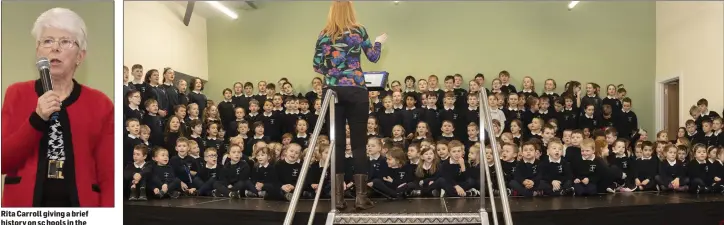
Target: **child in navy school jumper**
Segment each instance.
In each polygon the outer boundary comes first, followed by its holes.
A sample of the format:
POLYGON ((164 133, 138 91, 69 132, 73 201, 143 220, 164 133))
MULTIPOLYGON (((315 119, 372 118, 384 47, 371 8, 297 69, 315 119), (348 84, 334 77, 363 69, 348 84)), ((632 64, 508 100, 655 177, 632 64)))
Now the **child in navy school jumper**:
POLYGON ((415 178, 414 171, 414 167, 408 166, 405 152, 400 148, 392 148, 386 155, 386 161, 388 169, 384 173, 381 178, 372 179, 372 188, 384 196, 390 199, 397 199, 405 196, 405 194, 408 190, 408 183, 412 182, 415 178))
POLYGON ((448 144, 447 148, 449 149, 450 155, 449 159, 441 162, 441 177, 436 181, 442 190, 446 190, 444 194, 440 194, 441 196, 462 197, 466 197, 466 191, 473 187, 469 175, 469 169, 470 165, 466 162, 463 155, 465 154, 463 143, 453 140, 448 144))
POLYGON ((717 137, 713 135, 712 124, 712 120, 707 118, 707 119, 702 120, 701 125, 701 132, 693 137, 692 142, 694 144, 701 143, 706 145, 707 146, 713 146, 717 144, 717 137))
POLYGON ((285 110, 284 105, 285 101, 284 97, 280 94, 279 93, 275 93, 272 98, 273 108, 272 110, 277 113, 284 113, 285 110))
MULTIPOLYGON (((306 198, 314 198, 321 184, 319 183, 324 167, 330 163, 328 159, 330 147, 329 144, 320 143, 314 150, 314 162, 310 164, 309 172, 309 176, 306 180, 307 185, 304 189, 303 196, 306 198)), ((331 168, 327 168, 320 195, 321 198, 329 198, 331 193, 331 178, 330 174, 331 168)))
POLYGON ((686 172, 683 167, 681 162, 676 160, 676 156, 677 148, 672 145, 667 145, 664 149, 665 156, 659 164, 659 174, 655 178, 660 190, 665 191, 687 191, 688 189, 689 180, 686 176, 686 172))
POLYGON ((377 114, 377 118, 380 125, 379 128, 379 133, 383 136, 387 137, 392 136, 393 128, 398 125, 402 124, 402 114, 394 110, 392 102, 392 96, 387 96, 382 99, 383 106, 377 114))
POLYGON ((584 139, 583 138, 583 132, 580 130, 573 130, 571 133, 570 141, 571 145, 566 147, 565 157, 567 161, 573 164, 573 163, 581 160, 582 158, 582 150, 581 145, 584 139))
POLYGON ((257 122, 257 121, 261 121, 261 115, 259 112, 260 107, 260 103, 258 100, 254 99, 250 101, 249 106, 249 111, 244 118, 247 122, 251 125, 257 122))
POLYGON ((572 161, 571 162, 573 170, 573 181, 575 194, 580 196, 593 195, 597 194, 597 183, 601 175, 601 171, 605 165, 602 159, 596 157, 594 152, 595 144, 593 139, 585 139, 581 144, 581 159, 572 161))
POLYGON ((599 129, 601 128, 601 124, 599 118, 600 117, 595 114, 595 105, 591 104, 587 104, 583 106, 584 110, 583 115, 579 116, 578 126, 581 130, 587 128, 591 131, 595 129, 599 129))
POLYGON ((188 139, 182 137, 177 139, 176 147, 176 151, 177 155, 173 156, 170 160, 170 164, 174 171, 174 172, 181 182, 181 188, 184 193, 190 195, 194 195, 198 194, 197 189, 192 185, 193 179, 194 174, 192 174, 191 167, 196 163, 194 158, 188 155, 188 139))
POLYGON ((473 123, 471 123, 467 125, 467 137, 463 142, 466 149, 470 149, 474 144, 479 142, 479 130, 477 124, 473 123))
POLYGON ((249 138, 248 139, 245 143, 245 155, 253 155, 253 147, 256 143, 261 142, 262 142, 266 143, 272 141, 269 137, 265 135, 265 126, 263 122, 261 121, 256 121, 252 126, 253 132, 253 136, 249 138))
POLYGON ((415 98, 411 96, 406 96, 406 106, 404 110, 402 110, 402 121, 403 125, 408 132, 414 131, 417 124, 423 120, 424 114, 424 110, 415 106, 416 102, 415 98))
POLYGON ((594 83, 587 83, 586 86, 586 96, 583 96, 580 101, 581 101, 581 105, 586 107, 581 108, 585 111, 588 105, 592 105, 594 107, 595 115, 600 114, 601 100, 599 96, 599 91, 600 87, 598 84, 594 83))
POLYGON ((131 118, 126 121, 126 128, 128 132, 127 136, 124 138, 123 159, 123 163, 128 164, 134 161, 132 157, 134 149, 137 145, 142 144, 140 137, 140 128, 141 126, 139 120, 135 118, 131 118))
POLYGON ((535 91, 535 87, 533 78, 529 76, 525 76, 523 79, 522 86, 522 90, 519 91, 518 94, 524 94, 522 95, 525 97, 521 98, 527 101, 530 97, 538 98, 538 94, 535 91))
POLYGON ((197 188, 199 196, 211 196, 212 192, 214 188, 214 185, 218 178, 217 161, 218 153, 217 155, 217 150, 213 148, 209 148, 204 151, 204 156, 199 165, 192 169, 196 171, 196 175, 193 179, 193 185, 197 188))
POLYGON ((504 70, 499 73, 499 77, 498 77, 501 83, 501 85, 500 89, 502 93, 507 94, 513 93, 517 93, 517 91, 514 85, 510 84, 510 73, 507 71, 504 70))
POLYGON ((387 136, 384 136, 380 135, 379 130, 379 125, 376 117, 373 116, 369 116, 367 120, 367 127, 366 125, 367 131, 367 138, 375 137, 382 138, 387 136))
POLYGON ((411 139, 410 143, 421 143, 424 139, 432 140, 431 132, 430 132, 428 124, 426 122, 420 121, 416 126, 416 130, 415 128, 414 133, 410 134, 408 137, 412 138, 411 139))
POLYGON ((202 139, 202 145, 205 148, 213 147, 213 148, 217 149, 219 156, 217 164, 221 164, 224 162, 220 161, 223 157, 222 156, 226 154, 226 150, 223 145, 223 142, 220 137, 218 137, 219 130, 218 129, 218 124, 216 123, 212 123, 208 125, 206 137, 202 139))
POLYGON ((634 183, 633 179, 634 179, 633 173, 634 163, 635 158, 630 156, 627 152, 626 149, 627 144, 625 139, 618 139, 613 142, 612 152, 607 158, 609 167, 613 176, 613 182, 615 187, 615 191, 624 192, 631 192, 635 190, 631 188, 634 183))
POLYGON ((529 141, 534 138, 540 140, 542 139, 542 130, 544 123, 540 118, 533 118, 531 122, 531 123, 528 124, 528 129, 526 133, 525 131, 523 138, 523 142, 525 142, 529 141))
POLYGON ((724 148, 720 147, 719 146, 717 154, 717 159, 711 163, 709 170, 708 177, 709 182, 711 182, 712 192, 716 192, 724 194, 724 148))
POLYGON ((517 119, 512 120, 509 125, 511 136, 512 134, 512 141, 517 145, 521 145, 523 138, 523 129, 521 121, 517 119))
POLYGON ((505 116, 507 124, 505 124, 505 127, 510 127, 510 123, 514 120, 521 120, 522 118, 522 113, 521 109, 518 108, 518 102, 519 100, 517 94, 510 94, 508 97, 508 107, 503 108, 503 112, 505 116))
POLYGON ((654 152, 653 147, 653 143, 648 141, 644 141, 641 145, 641 151, 640 158, 636 159, 634 169, 633 175, 634 179, 634 183, 637 191, 647 191, 656 190, 656 184, 655 177, 657 177, 659 165, 659 160, 652 156, 654 152))
POLYGON ((438 192, 439 186, 435 181, 440 177, 440 162, 438 158, 435 153, 434 148, 429 147, 421 147, 421 158, 420 162, 415 170, 415 181, 408 184, 413 190, 410 197, 415 197, 424 196, 428 197, 433 195, 438 192))
POLYGON ((295 96, 291 96, 286 98, 285 110, 281 114, 281 124, 283 133, 296 133, 296 125, 299 118, 298 101, 295 96))
POLYGON ((369 158, 370 164, 370 168, 368 176, 368 186, 372 188, 372 181, 375 179, 380 179, 384 178, 383 175, 387 173, 387 165, 385 156, 381 154, 382 150, 382 144, 381 139, 377 138, 369 138, 367 144, 367 154, 369 158))
POLYGON ((632 102, 630 98, 627 97, 622 99, 622 108, 618 113, 617 120, 615 120, 615 124, 619 135, 619 137, 630 138, 634 134, 634 130, 638 129, 638 119, 635 113, 631 110, 632 102))
MULTIPOLYGON (((712 183, 708 178, 708 174, 712 163, 707 160, 707 147, 703 144, 695 144, 692 148, 692 152, 694 155, 694 159, 687 164, 687 176, 690 181, 690 191, 697 194, 702 193, 707 193, 711 191, 712 183)), ((713 151, 716 153, 716 150, 713 151)))
POLYGON ((541 163, 539 167, 541 174, 540 188, 545 195, 550 196, 563 196, 573 194, 573 179, 572 170, 570 166, 570 163, 562 159, 562 150, 563 144, 557 139, 553 139, 548 143, 547 152, 548 157, 547 160, 541 160, 541 163))
MULTIPOLYGON (((225 126, 229 126, 231 122, 238 118, 234 116, 237 107, 243 110, 245 109, 241 105, 237 105, 232 102, 232 90, 226 87, 223 91, 223 96, 224 98, 217 106, 218 111, 220 116, 221 124, 225 126)), ((245 103, 248 105, 248 102, 245 103)))
POLYGON ((298 107, 299 111, 298 118, 307 121, 309 121, 309 118, 312 113, 309 107, 310 106, 309 101, 303 98, 299 98, 301 99, 298 99, 298 107))
POLYGON ((395 125, 392 130, 392 135, 391 135, 393 143, 393 145, 398 145, 402 146, 403 149, 407 149, 410 145, 408 140, 404 137, 405 131, 402 125, 395 125))
POLYGON ((407 148, 406 155, 407 153, 406 163, 407 161, 408 165, 416 168, 419 163, 420 163, 421 157, 421 147, 419 143, 414 143, 416 144, 410 144, 407 148))
MULTIPOLYGON (((502 147, 501 158, 499 161, 501 163, 501 167, 506 185, 510 183, 513 180, 515 171, 516 171, 516 167, 518 163, 518 155, 519 149, 517 144, 504 143, 502 147)), ((508 186, 503 194, 508 194, 509 196, 512 192, 508 186)))
MULTIPOLYGON (((443 101, 443 107, 440 111, 440 121, 450 121, 453 123, 453 127, 464 127, 466 124, 466 119, 462 117, 461 113, 463 109, 455 107, 455 94, 451 91, 446 93, 445 93, 443 101)), ((454 132, 455 136, 461 137, 465 135, 465 131, 461 129, 454 132)))
POLYGON ((283 133, 281 131, 281 126, 280 113, 273 110, 273 103, 269 101, 265 101, 263 107, 264 111, 261 115, 260 120, 263 122, 265 130, 265 136, 269 137, 272 141, 281 141, 281 137, 283 133))
POLYGON ((143 124, 148 126, 151 130, 150 134, 151 134, 149 141, 151 145, 149 147, 163 146, 164 140, 164 125, 163 120, 158 114, 158 102, 154 99, 149 99, 145 101, 145 106, 147 114, 143 118, 143 124))
POLYGON ((147 200, 146 186, 152 171, 152 163, 146 163, 148 151, 146 145, 137 145, 133 150, 132 156, 133 158, 133 162, 127 165, 124 170, 124 186, 129 188, 124 190, 130 201, 139 200, 143 201, 147 200))
POLYGON ((437 97, 436 93, 432 92, 426 92, 427 97, 427 101, 425 107, 425 112, 423 121, 424 121, 429 125, 432 132, 433 137, 439 137, 441 134, 441 130, 440 130, 442 122, 441 113, 442 109, 438 108, 436 103, 437 101, 437 97))
POLYGON ((539 98, 539 108, 537 114, 534 116, 542 119, 546 122, 550 121, 552 119, 557 118, 557 112, 556 112, 554 107, 551 107, 551 100, 547 97, 543 96, 539 98))
POLYGON ((540 118, 538 115, 539 105, 539 101, 537 97, 532 97, 530 98, 526 98, 525 101, 525 106, 523 114, 521 115, 521 119, 524 124, 528 124, 531 123, 532 119, 535 118, 540 118))
POLYGON ((600 127, 604 128, 609 127, 616 127, 616 115, 615 115, 611 105, 607 104, 603 104, 602 107, 602 113, 600 117, 599 116, 600 127))
POLYGON ((154 196, 158 198, 162 198, 166 197, 177 198, 180 196, 181 186, 181 182, 176 176, 172 167, 168 165, 169 159, 167 150, 163 148, 157 148, 154 152, 154 158, 155 164, 152 169, 152 174, 150 178, 150 189, 153 190, 154 196))
POLYGON ((441 141, 444 140, 448 142, 455 140, 459 140, 458 139, 455 134, 455 126, 453 122, 449 120, 444 120, 442 123, 441 129, 442 133, 440 137, 437 138, 437 141, 441 141))
POLYGON ((218 179, 214 185, 215 190, 211 192, 213 197, 221 197, 240 198, 245 191, 250 175, 250 168, 247 162, 242 159, 242 147, 235 145, 230 145, 229 154, 228 158, 220 169, 218 179))
POLYGON ((277 178, 280 184, 281 192, 272 194, 278 194, 282 196, 277 196, 277 198, 283 196, 281 199, 291 200, 293 191, 296 187, 295 186, 300 173, 302 164, 299 158, 302 150, 301 146, 295 143, 291 143, 284 152, 285 157, 281 160, 279 160, 275 166, 275 170, 277 174, 277 178))
MULTIPOLYGON (((476 143, 468 148, 467 161, 469 165, 468 171, 468 175, 470 183, 470 187, 466 191, 466 196, 476 197, 481 195, 481 190, 480 173, 480 168, 482 165, 480 162, 480 155, 481 147, 480 143, 476 143)), ((492 155, 492 151, 489 146, 486 146, 485 153, 485 159, 490 170, 491 180, 497 180, 495 177, 495 171, 494 167, 490 167, 490 165, 494 165, 495 161, 492 155)), ((497 187, 493 185, 493 189, 497 189, 497 187)), ((492 184, 497 185, 495 182, 492 184)))
POLYGON ((441 140, 441 141, 436 142, 435 147, 436 153, 441 163, 446 162, 448 161, 450 157, 450 153, 448 145, 449 142, 445 140, 441 140))
POLYGON ((308 125, 307 121, 303 120, 297 120, 296 123, 295 130, 295 134, 293 140, 293 142, 298 144, 304 149, 305 149, 309 146, 310 136, 307 129, 308 125))
POLYGON ((540 163, 536 158, 535 152, 538 146, 532 142, 527 142, 523 144, 521 154, 523 159, 517 163, 514 173, 513 180, 509 183, 510 187, 514 190, 517 195, 529 197, 541 195, 540 185, 541 177, 540 169, 538 167, 540 163))
MULTIPOLYGON (((247 123, 248 126, 248 121, 245 121, 246 113, 245 114, 245 109, 241 107, 236 107, 233 112, 234 118, 233 120, 229 121, 224 121, 227 122, 222 125, 227 128, 227 132, 225 134, 224 139, 229 141, 230 137, 233 137, 239 135, 240 133, 238 130, 239 124, 243 121, 247 123)), ((248 133, 245 133, 242 135, 248 135, 248 133)), ((247 131, 248 132, 248 128, 247 131)))
MULTIPOLYGON (((467 103, 468 107, 465 108, 465 112, 462 114, 465 119, 465 124, 475 123, 476 125, 480 122, 479 104, 478 97, 479 97, 477 92, 471 93, 467 96, 467 103)), ((488 101, 491 106, 491 116, 493 116, 493 112, 499 112, 500 115, 504 115, 501 111, 497 109, 497 100, 495 95, 490 95, 489 99, 495 100, 493 101, 488 101), (496 107, 492 107, 494 105, 496 107)), ((503 122, 505 121, 500 121, 503 122)))

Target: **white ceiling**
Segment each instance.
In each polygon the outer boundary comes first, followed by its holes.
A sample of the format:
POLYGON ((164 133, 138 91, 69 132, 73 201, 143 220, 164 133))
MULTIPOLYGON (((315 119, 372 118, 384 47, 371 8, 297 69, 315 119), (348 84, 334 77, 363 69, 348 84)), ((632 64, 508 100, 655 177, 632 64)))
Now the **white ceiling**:
MULTIPOLYGON (((203 1, 196 1, 193 11, 194 16, 200 16, 205 18, 226 17, 226 15, 212 7, 207 3, 203 1)), ((246 10, 252 10, 246 2, 242 1, 218 1, 222 4, 228 7, 238 14, 242 13, 246 10)), ((180 6, 185 11, 188 1, 170 1, 172 7, 178 8, 180 6)), ((253 4, 258 4, 258 2, 254 2, 253 4)))

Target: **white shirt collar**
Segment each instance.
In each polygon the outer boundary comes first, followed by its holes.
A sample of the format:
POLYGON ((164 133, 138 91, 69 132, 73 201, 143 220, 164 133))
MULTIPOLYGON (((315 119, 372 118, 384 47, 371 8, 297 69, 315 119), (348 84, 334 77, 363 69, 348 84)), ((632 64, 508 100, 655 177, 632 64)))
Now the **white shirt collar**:
POLYGON ((453 110, 456 108, 454 106, 448 107, 449 106, 444 106, 445 110, 453 110))
POLYGON ((131 104, 129 104, 129 108, 133 110, 140 110, 139 106, 134 106, 131 104))
POLYGON ((558 158, 558 159, 554 161, 553 159, 549 157, 549 161, 552 163, 556 163, 560 164, 561 162, 561 158, 558 158))
POLYGON ((508 107, 508 110, 511 111, 518 111, 518 108, 508 107))
POLYGON ((708 116, 710 114, 710 110, 705 111, 707 112, 701 113, 701 116, 708 116))
POLYGON ((288 110, 284 112, 289 115, 290 114, 299 114, 299 111, 298 110, 290 111, 292 110, 288 110))
POLYGON ((128 137, 132 139, 136 139, 139 137, 131 134, 128 134, 128 137))
POLYGON ((255 135, 253 138, 253 139, 258 140, 259 140, 263 139, 264 135, 260 135, 260 136, 255 135))
POLYGON ((618 99, 616 97, 610 96, 605 97, 608 99, 618 99))
POLYGON ((130 82, 133 84, 143 84, 144 83, 143 80, 137 80, 139 81, 133 80, 130 82))
POLYGON ((293 162, 288 161, 285 157, 284 161, 289 164, 295 164, 300 163, 301 159, 297 159, 296 161, 291 161, 293 162))
POLYGON ((265 112, 264 111, 263 116, 270 117, 273 115, 273 112, 265 112))
POLYGON ((264 164, 259 164, 259 167, 262 168, 267 168, 269 166, 269 162, 268 161, 264 164))
POLYGON ((367 135, 370 136, 375 136, 378 134, 374 132, 367 132, 367 135))
POLYGON ((406 110, 415 110, 416 108, 414 105, 413 107, 409 108, 411 107, 407 107, 406 110))
POLYGON ((393 105, 393 107, 395 110, 399 109, 403 109, 403 105, 393 105))
POLYGON ((531 93, 534 91, 530 90, 525 90, 525 89, 521 91, 524 93, 531 93))
POLYGON ((136 164, 135 162, 133 163, 135 168, 139 169, 143 168, 146 163, 145 161, 140 164, 136 164))
POLYGON ((399 142, 404 140, 404 138, 400 137, 398 138, 393 138, 394 143, 395 142, 399 142))
POLYGON ((207 137, 208 140, 217 140, 217 138, 215 137, 207 137))
POLYGON ((427 166, 424 162, 422 165, 422 168, 425 170, 429 170, 432 166, 432 164, 428 165, 427 166))
POLYGON ((648 157, 643 157, 640 159, 645 160, 649 160, 653 158, 650 156, 648 157))
POLYGON ((523 162, 529 164, 534 164, 535 163, 535 159, 534 159, 531 161, 527 161, 524 159, 523 158, 523 162))
MULTIPOLYGON (((475 111, 479 109, 478 107, 469 106, 468 109, 471 111, 475 111)), ((493 110, 497 110, 497 106, 495 109, 490 109, 493 110)))
POLYGON ((385 113, 384 111, 385 114, 390 114, 394 113, 394 109, 385 109, 385 113))
POLYGON ((201 91, 194 90, 191 92, 198 94, 202 94, 201 91))
POLYGON ((630 110, 626 111, 628 110, 622 109, 622 112, 626 113, 630 112, 630 110))
POLYGON ((371 155, 369 156, 370 160, 378 160, 380 158, 381 154, 378 153, 375 157, 375 155, 371 155))
POLYGON ((585 117, 589 119, 593 119, 593 115, 590 115, 590 116, 586 114, 584 114, 585 117))
POLYGON ((676 160, 672 161, 674 162, 666 160, 670 166, 674 166, 675 165, 677 161, 676 160))
POLYGON ((572 111, 573 110, 572 106, 571 108, 568 108, 564 107, 564 111, 572 111))
POLYGON ((547 108, 545 111, 541 110, 538 111, 539 114, 543 115, 547 115, 548 111, 547 108))
POLYGON ((445 137, 450 138, 454 137, 454 134, 448 134, 450 135, 446 134, 443 133, 442 136, 445 137))
POLYGON ((546 95, 554 95, 554 92, 545 92, 546 95))
POLYGON ((306 138, 309 136, 305 133, 299 134, 299 133, 295 136, 298 138, 306 138))
POLYGON ((248 116, 253 117, 257 116, 259 113, 257 112, 250 112, 248 115, 248 116))
POLYGON ((589 161, 593 161, 595 158, 595 156, 594 156, 589 159, 585 158, 587 157, 582 157, 583 160, 585 161, 585 160, 589 161))
POLYGON ((480 141, 478 140, 480 139, 476 136, 474 137, 469 137, 468 140, 474 142, 480 141))
POLYGON ((353 155, 350 151, 349 153, 345 151, 345 158, 353 158, 353 155))
POLYGON ((411 161, 408 163, 412 164, 416 164, 415 165, 419 164, 420 160, 419 156, 416 160, 409 160, 411 161))
POLYGON ((531 135, 540 136, 542 136, 542 132, 538 131, 540 132, 532 132, 531 130, 531 135))
POLYGON ((716 131, 713 132, 714 135, 717 136, 722 132, 721 128, 720 130, 716 131))

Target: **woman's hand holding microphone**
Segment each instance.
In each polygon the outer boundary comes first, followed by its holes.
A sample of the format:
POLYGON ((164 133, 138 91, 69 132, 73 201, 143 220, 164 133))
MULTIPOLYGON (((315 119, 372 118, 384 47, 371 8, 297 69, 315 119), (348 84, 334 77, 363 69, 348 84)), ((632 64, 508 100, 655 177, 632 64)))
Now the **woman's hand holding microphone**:
POLYGON ((53 113, 61 111, 61 102, 60 98, 56 93, 50 90, 41 95, 38 99, 37 104, 35 112, 45 121, 48 121, 53 113))

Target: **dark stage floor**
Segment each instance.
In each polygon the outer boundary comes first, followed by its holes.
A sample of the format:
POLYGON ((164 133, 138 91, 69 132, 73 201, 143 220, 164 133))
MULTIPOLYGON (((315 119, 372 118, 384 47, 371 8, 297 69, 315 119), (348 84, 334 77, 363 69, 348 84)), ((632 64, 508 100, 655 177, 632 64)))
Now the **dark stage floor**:
MULTIPOLYGON (((509 200, 513 218, 515 224, 643 224, 647 225, 660 224, 701 224, 724 225, 724 195, 718 194, 705 195, 644 193, 618 193, 614 194, 588 197, 551 197, 529 198, 514 197, 509 200)), ((259 199, 237 199, 194 197, 181 198, 177 199, 155 200, 144 202, 124 202, 124 223, 133 225, 150 224, 176 225, 191 224, 282 224, 288 206, 288 202, 266 201, 259 199)), ((427 199, 411 199, 392 202, 384 199, 376 199, 376 207, 363 212, 368 213, 456 213, 477 212, 479 205, 479 198, 429 198, 427 199)), ((298 205, 294 224, 306 224, 313 200, 301 200, 298 205)), ((329 200, 320 200, 315 217, 315 224, 323 224, 330 207, 329 200)), ((347 200, 350 206, 353 201, 347 200)), ((355 212, 348 210, 344 212, 355 212)))

